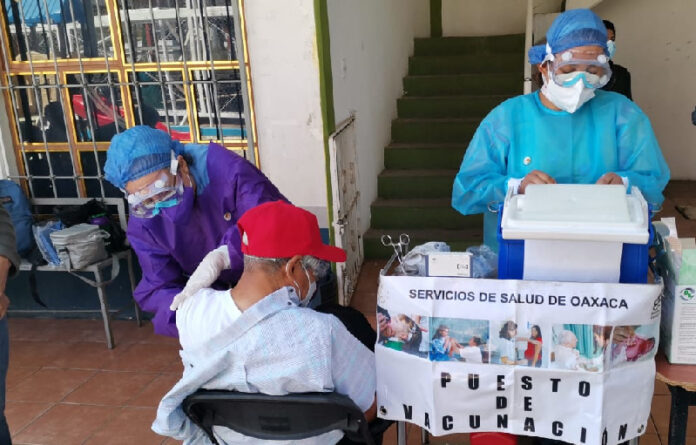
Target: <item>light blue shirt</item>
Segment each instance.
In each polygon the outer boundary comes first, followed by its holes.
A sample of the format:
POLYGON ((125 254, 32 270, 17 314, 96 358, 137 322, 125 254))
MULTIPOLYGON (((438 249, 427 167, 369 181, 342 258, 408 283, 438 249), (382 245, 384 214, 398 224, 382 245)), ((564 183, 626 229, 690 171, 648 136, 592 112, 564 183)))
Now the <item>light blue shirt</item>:
MULTIPOLYGON (((292 288, 285 287, 265 297, 234 320, 214 334, 202 333, 211 339, 198 348, 180 351, 184 367, 183 377, 160 402, 152 428, 156 433, 184 441, 184 444, 210 444, 203 432, 185 416, 182 406, 183 399, 200 388, 230 390, 276 395, 310 392, 338 392, 351 398, 361 410, 366 411, 375 400, 376 378, 374 354, 348 332, 341 322, 333 316, 297 306, 295 292, 292 288)), ((289 442, 268 441, 247 437, 223 427, 215 427, 214 431, 221 444, 268 444, 276 445, 284 443, 325 445, 337 443, 344 434, 340 431, 332 431, 313 438, 289 442)), ((229 292, 221 290, 219 298, 230 298, 229 292)), ((186 323, 182 323, 179 328, 186 331, 186 323)))
POLYGON ((604 173, 613 172, 628 180, 628 187, 637 186, 649 203, 659 204, 664 200, 662 192, 669 179, 669 169, 662 154, 648 118, 637 105, 618 93, 597 90, 594 97, 574 113, 552 110, 543 105, 537 92, 509 99, 491 111, 481 123, 469 145, 453 185, 452 206, 463 214, 484 213, 484 235, 487 246, 496 246, 497 215, 487 211, 489 202, 503 202, 509 179, 520 179, 533 170, 540 170, 550 175, 559 183, 595 183, 604 173))

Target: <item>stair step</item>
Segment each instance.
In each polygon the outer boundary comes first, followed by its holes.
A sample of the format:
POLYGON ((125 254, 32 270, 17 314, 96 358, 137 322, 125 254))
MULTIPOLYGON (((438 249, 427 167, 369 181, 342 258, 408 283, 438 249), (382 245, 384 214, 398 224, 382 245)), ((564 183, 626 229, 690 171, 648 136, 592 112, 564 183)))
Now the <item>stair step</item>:
POLYGON ((482 227, 482 220, 481 215, 463 215, 451 207, 451 200, 447 198, 440 198, 436 199, 377 199, 371 206, 371 227, 377 229, 412 228, 421 229, 430 228, 459 229, 470 228, 474 229, 482 227))
POLYGON ((499 73, 495 74, 469 74, 447 75, 405 76, 403 83, 406 96, 431 96, 454 95, 489 95, 493 94, 504 95, 516 95, 522 93, 523 85, 523 76, 518 73, 499 73))
POLYGON ((412 143, 417 142, 440 143, 468 143, 480 123, 480 119, 474 118, 463 118, 461 119, 396 119, 392 121, 391 134, 393 142, 408 142, 412 143))
POLYGON ((413 56, 409 58, 409 75, 427 75, 450 74, 483 73, 513 73, 521 76, 523 72, 524 62, 524 55, 521 50, 519 53, 497 54, 476 54, 449 56, 413 56))
POLYGON ((384 156, 385 169, 446 169, 451 168, 460 164, 468 144, 402 144, 394 143, 385 147, 384 156))
POLYGON ((423 198, 450 198, 452 190, 453 180, 458 170, 443 169, 417 170, 384 170, 378 176, 378 197, 387 199, 396 198, 408 199, 423 198))
POLYGON ((515 34, 513 35, 492 36, 478 37, 450 37, 428 38, 416 38, 414 44, 414 54, 418 56, 423 55, 435 55, 456 54, 482 52, 497 52, 501 53, 510 52, 524 52, 524 34, 515 34))
POLYGON ((450 118, 477 117, 482 118, 496 106, 512 96, 512 95, 457 95, 453 96, 408 96, 397 99, 398 118, 437 118, 441 117, 450 118))
POLYGON ((483 233, 482 228, 476 229, 455 230, 439 229, 413 229, 403 228, 401 229, 392 229, 388 230, 370 229, 363 235, 365 259, 389 258, 394 252, 392 248, 383 246, 381 242, 381 236, 385 234, 390 234, 393 238, 402 233, 408 234, 410 238, 410 249, 420 244, 431 241, 439 241, 446 242, 450 247, 452 251, 464 251, 467 247, 479 245, 483 243, 483 233))

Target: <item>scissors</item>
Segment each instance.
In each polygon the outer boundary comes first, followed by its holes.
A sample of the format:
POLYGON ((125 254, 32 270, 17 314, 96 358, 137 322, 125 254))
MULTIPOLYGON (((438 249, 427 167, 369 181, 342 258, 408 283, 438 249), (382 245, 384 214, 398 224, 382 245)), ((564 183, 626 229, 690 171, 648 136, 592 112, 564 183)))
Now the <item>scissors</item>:
POLYGON ((410 242, 410 238, 409 235, 403 233, 399 235, 398 241, 395 242, 390 235, 382 235, 381 240, 382 244, 386 247, 392 247, 395 252, 400 264, 402 264, 402 260, 404 255, 408 252, 408 246, 410 242))

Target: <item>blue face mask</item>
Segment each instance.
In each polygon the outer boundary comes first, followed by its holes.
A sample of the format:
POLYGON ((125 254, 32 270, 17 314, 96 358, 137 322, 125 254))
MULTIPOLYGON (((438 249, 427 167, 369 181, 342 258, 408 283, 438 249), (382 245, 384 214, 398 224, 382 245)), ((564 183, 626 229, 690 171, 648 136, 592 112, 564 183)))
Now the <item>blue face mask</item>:
POLYGON ((607 43, 608 50, 610 59, 613 59, 616 49, 616 46, 614 41, 613 40, 609 40, 607 43))
POLYGON ((192 187, 184 187, 182 196, 177 199, 174 199, 174 204, 171 204, 170 199, 159 204, 167 204, 162 206, 161 211, 162 217, 174 224, 180 225, 188 223, 189 220, 193 212, 195 197, 192 187))
POLYGON ((163 209, 173 207, 180 203, 180 200, 176 198, 172 199, 155 203, 154 208, 152 212, 153 217, 158 215, 161 211, 161 209, 163 209))

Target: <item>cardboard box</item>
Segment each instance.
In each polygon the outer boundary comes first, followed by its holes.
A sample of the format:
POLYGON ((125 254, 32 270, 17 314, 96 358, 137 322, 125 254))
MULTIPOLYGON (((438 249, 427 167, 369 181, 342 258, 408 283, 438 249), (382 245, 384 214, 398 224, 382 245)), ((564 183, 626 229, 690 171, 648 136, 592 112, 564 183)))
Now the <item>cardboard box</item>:
POLYGON ((669 362, 675 364, 696 364, 696 283, 686 283, 679 279, 679 268, 675 266, 672 255, 668 253, 661 258, 660 267, 664 282, 664 290, 662 302, 661 333, 661 345, 669 362))
POLYGON ((467 252, 437 252, 428 255, 426 266, 426 275, 430 277, 462 277, 466 278, 471 277, 471 272, 472 254, 467 252))

